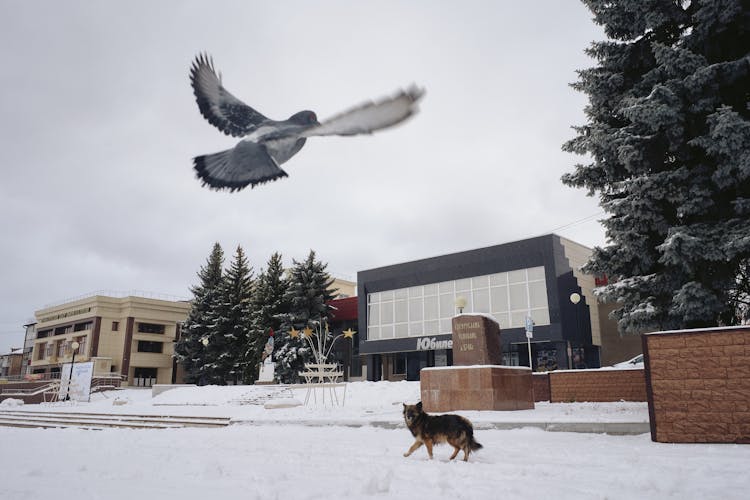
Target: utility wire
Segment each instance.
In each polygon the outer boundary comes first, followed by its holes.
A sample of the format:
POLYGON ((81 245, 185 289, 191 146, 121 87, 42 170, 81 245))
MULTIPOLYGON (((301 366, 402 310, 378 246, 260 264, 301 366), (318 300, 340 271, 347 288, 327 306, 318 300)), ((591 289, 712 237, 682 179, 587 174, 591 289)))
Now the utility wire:
POLYGON ((605 214, 604 210, 590 215, 581 219, 559 226, 548 231, 542 234, 556 233, 555 232, 586 222, 601 216, 605 214))

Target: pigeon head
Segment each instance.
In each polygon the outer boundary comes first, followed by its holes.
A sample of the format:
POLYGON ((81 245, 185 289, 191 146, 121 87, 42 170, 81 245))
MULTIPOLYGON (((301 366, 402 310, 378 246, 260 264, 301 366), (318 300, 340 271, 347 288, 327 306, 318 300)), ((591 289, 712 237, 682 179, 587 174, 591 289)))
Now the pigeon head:
POLYGON ((316 115, 313 111, 305 110, 296 113, 290 117, 288 121, 300 125, 318 125, 319 123, 316 115))

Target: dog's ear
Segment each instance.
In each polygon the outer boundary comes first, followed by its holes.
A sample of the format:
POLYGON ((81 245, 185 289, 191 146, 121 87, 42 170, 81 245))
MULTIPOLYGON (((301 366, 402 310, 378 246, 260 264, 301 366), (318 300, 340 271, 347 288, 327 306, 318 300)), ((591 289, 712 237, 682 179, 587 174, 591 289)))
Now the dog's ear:
POLYGON ((419 401, 416 406, 419 411, 422 411, 422 403, 423 402, 419 401))
POLYGON ((406 409, 407 405, 404 403, 402 403, 404 409, 406 409))

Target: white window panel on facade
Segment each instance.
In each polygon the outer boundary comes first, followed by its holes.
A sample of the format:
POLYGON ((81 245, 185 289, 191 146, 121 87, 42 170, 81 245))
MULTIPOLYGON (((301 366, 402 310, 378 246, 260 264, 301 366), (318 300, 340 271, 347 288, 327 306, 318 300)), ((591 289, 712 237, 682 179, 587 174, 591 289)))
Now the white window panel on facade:
POLYGON ((499 274, 490 275, 490 286, 506 286, 508 283, 508 273, 497 273, 499 274))
POLYGON ((509 311, 508 289, 506 285, 501 287, 494 287, 490 288, 490 292, 491 310, 493 314, 509 311))
POLYGON ((408 304, 407 300, 396 300, 395 305, 395 323, 404 323, 408 321, 408 304))
POLYGON ((424 324, 425 329, 424 332, 425 335, 437 335, 439 332, 439 321, 437 320, 432 320, 428 321, 425 321, 424 324))
POLYGON ((437 296, 426 296, 424 300, 423 319, 426 320, 440 317, 439 316, 439 305, 437 296))
POLYGON ((367 330, 368 339, 373 340, 379 340, 380 338, 380 328, 378 327, 369 326, 367 330))
POLYGON ((408 314, 410 322, 418 321, 422 321, 423 317, 423 299, 420 297, 416 298, 409 298, 409 309, 408 314))
POLYGON ((516 283, 509 285, 510 307, 510 311, 525 310, 529 308, 528 302, 527 283, 516 283))
POLYGON ((422 321, 418 321, 409 324, 409 336, 419 336, 423 335, 424 331, 424 324, 422 321))
POLYGON ((490 313, 489 290, 488 288, 482 288, 473 290, 472 295, 472 311, 479 313, 490 313))
POLYGON ((439 317, 442 318, 453 317, 455 314, 455 296, 452 294, 440 294, 440 313, 439 317))
POLYGON ((383 325, 393 324, 394 320, 394 306, 392 301, 391 301, 381 303, 381 309, 380 313, 381 323, 383 325))
POLYGON ((531 268, 467 278, 368 294, 368 340, 451 333, 451 318, 457 313, 456 300, 460 296, 466 301, 464 313, 491 313, 498 321, 501 328, 516 328, 525 326, 525 318, 530 315, 537 326, 549 325, 549 312, 544 267, 531 268))

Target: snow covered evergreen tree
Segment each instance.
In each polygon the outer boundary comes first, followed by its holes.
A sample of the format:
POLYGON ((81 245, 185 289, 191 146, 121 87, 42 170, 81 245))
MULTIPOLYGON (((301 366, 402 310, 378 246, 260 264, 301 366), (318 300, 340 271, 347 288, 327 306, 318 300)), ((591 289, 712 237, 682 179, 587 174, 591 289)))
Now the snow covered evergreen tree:
POLYGON ((251 384, 257 381, 263 348, 268 340, 271 331, 280 333, 281 320, 280 315, 288 311, 285 299, 285 294, 287 287, 287 281, 284 275, 282 256, 278 253, 274 253, 269 260, 267 267, 256 279, 253 294, 253 317, 245 353, 246 367, 244 378, 244 383, 251 384))
POLYGON ((211 362, 207 357, 207 353, 202 340, 210 337, 213 330, 211 315, 220 299, 220 287, 223 277, 224 253, 219 243, 215 243, 207 262, 197 273, 200 283, 191 288, 193 298, 190 311, 186 320, 182 325, 180 338, 175 344, 174 350, 176 359, 184 369, 186 382, 191 383, 205 383, 212 377, 211 368, 211 362))
POLYGON ((611 282, 601 289, 601 297, 621 304, 614 314, 622 332, 734 324, 746 296, 750 250, 750 4, 749 0, 583 0, 595 16, 594 21, 603 26, 609 40, 593 43, 587 53, 598 61, 598 66, 580 72, 575 88, 589 95, 586 124, 576 128, 577 136, 565 145, 564 150, 590 156, 591 162, 562 177, 566 185, 587 188, 590 196, 598 193, 601 205, 610 216, 604 220, 608 239, 607 247, 596 249, 586 269, 589 273, 606 274, 611 282))
POLYGON ((315 329, 316 323, 327 317, 327 302, 333 298, 332 292, 328 289, 334 281, 326 271, 327 265, 316 260, 315 252, 311 250, 305 262, 294 261, 290 274, 288 287, 285 294, 285 300, 288 305, 288 313, 281 315, 280 331, 275 337, 275 351, 274 356, 276 377, 283 383, 299 383, 299 372, 303 370, 305 363, 312 361, 311 350, 301 334, 295 337, 289 334, 294 331, 301 331, 308 327, 315 329))
POLYGON ((242 381, 247 363, 245 357, 249 339, 253 308, 252 300, 253 286, 253 271, 242 248, 239 245, 219 287, 220 299, 211 313, 214 327, 208 337, 207 356, 212 364, 210 383, 224 385, 228 380, 237 383, 242 381))

